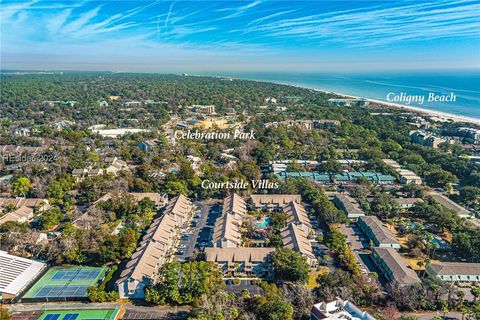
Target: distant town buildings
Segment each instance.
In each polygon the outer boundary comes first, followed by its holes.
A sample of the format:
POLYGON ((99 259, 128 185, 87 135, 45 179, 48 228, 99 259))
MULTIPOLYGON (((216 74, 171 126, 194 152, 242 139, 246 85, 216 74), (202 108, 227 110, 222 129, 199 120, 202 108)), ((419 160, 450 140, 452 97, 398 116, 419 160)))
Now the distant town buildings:
POLYGON ((281 179, 288 178, 292 178, 301 177, 306 178, 315 182, 319 184, 348 184, 359 183, 362 179, 376 185, 386 185, 395 183, 395 178, 392 176, 374 172, 346 172, 339 174, 332 174, 313 171, 313 172, 282 171, 276 174, 277 177, 281 179))
POLYGON ((340 125, 340 121, 336 120, 329 120, 324 119, 320 120, 288 120, 277 122, 269 122, 264 124, 266 128, 272 127, 277 128, 281 125, 288 127, 297 127, 305 130, 322 129, 329 128, 340 125))
POLYGON ((136 133, 149 132, 149 130, 147 129, 131 128, 127 128, 107 129, 94 129, 90 128, 94 133, 98 134, 103 137, 113 138, 117 138, 123 135, 132 133, 136 133))
POLYGON ((52 107, 58 107, 62 106, 71 107, 75 106, 77 103, 77 101, 43 101, 43 103, 45 106, 52 107))
POLYGON ((27 137, 31 135, 31 130, 29 128, 25 128, 19 127, 21 128, 15 128, 12 132, 13 135, 23 137, 27 137))
POLYGON ((196 156, 189 155, 188 154, 187 159, 191 165, 192 169, 197 172, 201 171, 200 170, 200 167, 202 162, 201 158, 196 156))
POLYGON ((432 134, 422 131, 414 131, 410 133, 410 135, 411 141, 414 143, 434 148, 438 148, 441 143, 443 143, 447 142, 447 140, 443 138, 438 137, 432 134))
POLYGON ((265 103, 277 104, 277 99, 272 97, 268 97, 264 99, 265 103))
POLYGON ((203 114, 214 114, 215 112, 215 105, 191 105, 193 106, 188 106, 187 108, 196 113, 203 114))
POLYGON ((465 127, 463 127, 458 129, 458 132, 462 134, 463 135, 474 144, 480 144, 480 129, 471 128, 465 127))
POLYGON ((142 142, 141 142, 137 145, 142 151, 149 152, 153 150, 157 145, 157 141, 155 140, 147 140, 142 142))
POLYGON ((360 107, 367 106, 370 102, 364 99, 348 98, 332 98, 328 100, 328 105, 333 106, 339 106, 356 107, 360 107))
POLYGON ((383 162, 397 172, 400 178, 400 183, 405 184, 414 184, 421 185, 423 181, 422 180, 419 176, 412 171, 410 170, 400 168, 402 167, 395 160, 389 159, 383 159, 383 162))
POLYGON ((105 107, 109 105, 107 101, 102 99, 103 100, 98 100, 98 105, 101 107, 105 107))

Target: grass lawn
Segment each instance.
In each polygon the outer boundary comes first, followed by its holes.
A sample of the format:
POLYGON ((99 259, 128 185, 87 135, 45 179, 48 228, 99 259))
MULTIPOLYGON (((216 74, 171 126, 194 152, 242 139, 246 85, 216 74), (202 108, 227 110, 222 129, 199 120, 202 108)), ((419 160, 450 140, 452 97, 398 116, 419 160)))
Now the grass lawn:
MULTIPOLYGON (((417 258, 402 256, 405 261, 410 265, 412 269, 417 271, 424 270, 425 270, 425 265, 424 265, 421 267, 420 268, 417 264, 417 262, 422 261, 423 263, 425 259, 421 258, 417 258)), ((431 263, 442 263, 438 260, 435 260, 431 259, 431 263)))

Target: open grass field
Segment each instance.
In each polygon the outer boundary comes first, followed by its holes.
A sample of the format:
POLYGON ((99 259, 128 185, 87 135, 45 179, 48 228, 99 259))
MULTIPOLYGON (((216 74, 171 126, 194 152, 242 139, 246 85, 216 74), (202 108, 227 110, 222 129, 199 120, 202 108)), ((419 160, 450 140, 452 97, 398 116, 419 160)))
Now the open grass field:
MULTIPOLYGON (((425 259, 420 258, 416 258, 404 256, 402 256, 403 258, 413 270, 419 271, 421 270, 425 270, 425 263, 421 268, 418 264, 419 261, 425 262, 425 259)), ((432 259, 431 258, 430 263, 441 263, 441 261, 432 259)))
POLYGON ((37 320, 113 320, 117 317, 119 310, 117 309, 111 309, 107 310, 53 310, 44 312, 37 320))
POLYGON ((104 277, 106 268, 84 267, 54 267, 47 271, 47 273, 35 283, 29 291, 22 297, 26 299, 41 298, 77 298, 86 297, 86 291, 90 286, 95 285, 104 277))

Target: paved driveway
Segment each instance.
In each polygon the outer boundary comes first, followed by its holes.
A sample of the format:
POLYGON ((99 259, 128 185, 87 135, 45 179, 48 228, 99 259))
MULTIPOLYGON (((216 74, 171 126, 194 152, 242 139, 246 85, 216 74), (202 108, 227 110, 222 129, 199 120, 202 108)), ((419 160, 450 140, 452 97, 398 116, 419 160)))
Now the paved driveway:
POLYGON ((179 246, 184 246, 184 254, 175 256, 175 259, 182 261, 191 258, 195 255, 197 242, 199 235, 200 231, 206 227, 210 209, 215 203, 213 200, 205 200, 207 201, 197 202, 195 204, 198 208, 197 212, 200 211, 200 217, 194 221, 197 221, 195 227, 190 227, 188 231, 189 235, 188 240, 182 239, 180 241, 179 246))

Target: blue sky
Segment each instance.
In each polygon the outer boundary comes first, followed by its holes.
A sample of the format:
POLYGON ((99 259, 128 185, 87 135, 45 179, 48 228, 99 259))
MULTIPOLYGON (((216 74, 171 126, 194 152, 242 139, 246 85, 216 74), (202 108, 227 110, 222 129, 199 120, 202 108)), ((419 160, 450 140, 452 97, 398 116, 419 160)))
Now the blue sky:
POLYGON ((261 0, 239 1, 74 1, 1 1, 1 69, 109 70, 114 71, 170 72, 259 71, 355 71, 376 70, 480 68, 480 1, 341 1, 271 1, 261 0))

